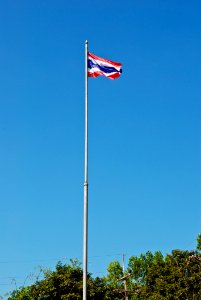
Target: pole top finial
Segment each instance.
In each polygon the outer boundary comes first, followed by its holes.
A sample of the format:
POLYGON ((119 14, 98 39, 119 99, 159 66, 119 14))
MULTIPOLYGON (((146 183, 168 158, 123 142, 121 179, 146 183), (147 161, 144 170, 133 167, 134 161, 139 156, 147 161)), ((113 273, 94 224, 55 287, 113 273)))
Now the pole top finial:
POLYGON ((86 39, 85 44, 88 44, 88 40, 87 41, 86 39))

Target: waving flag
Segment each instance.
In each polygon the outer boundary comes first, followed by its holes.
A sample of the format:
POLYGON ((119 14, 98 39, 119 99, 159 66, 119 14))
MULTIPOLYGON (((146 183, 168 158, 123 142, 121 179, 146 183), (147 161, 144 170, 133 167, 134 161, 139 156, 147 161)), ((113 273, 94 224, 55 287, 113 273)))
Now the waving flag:
POLYGON ((93 54, 89 52, 88 53, 88 76, 91 77, 95 77, 103 75, 111 79, 115 79, 119 77, 122 72, 122 64, 117 62, 115 62, 96 56, 93 54))

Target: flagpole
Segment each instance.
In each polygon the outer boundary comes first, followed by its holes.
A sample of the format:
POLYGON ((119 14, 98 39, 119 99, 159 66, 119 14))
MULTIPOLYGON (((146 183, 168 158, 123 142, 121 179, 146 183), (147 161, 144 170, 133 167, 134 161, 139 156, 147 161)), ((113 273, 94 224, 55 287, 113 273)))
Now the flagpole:
POLYGON ((83 300, 87 300, 87 275, 88 255, 88 42, 86 39, 85 44, 85 153, 84 174, 84 213, 83 244, 83 300))

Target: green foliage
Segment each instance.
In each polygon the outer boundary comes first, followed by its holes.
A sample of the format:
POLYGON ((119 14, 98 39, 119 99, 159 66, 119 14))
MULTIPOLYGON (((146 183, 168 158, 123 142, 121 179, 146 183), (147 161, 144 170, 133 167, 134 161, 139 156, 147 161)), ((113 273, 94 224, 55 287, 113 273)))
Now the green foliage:
MULTIPOLYGON (((163 256, 161 252, 152 253, 149 251, 139 256, 131 256, 129 260, 127 268, 123 275, 123 269, 118 261, 111 262, 108 267, 106 276, 102 278, 93 278, 89 273, 87 278, 88 290, 88 294, 87 298, 90 300, 119 300, 125 298, 124 290, 125 286, 124 278, 126 278, 126 286, 128 290, 128 300, 135 300, 200 300, 201 298, 201 240, 201 234, 199 234, 197 240, 197 245, 196 250, 190 251, 174 250, 169 254, 163 256)), ((82 269, 80 263, 76 260, 72 260, 66 265, 59 262, 56 266, 55 271, 46 270, 42 270, 43 276, 42 280, 36 280, 35 284, 28 287, 23 287, 17 290, 13 291, 8 299, 11 300, 57 300, 61 299, 66 300, 82 300, 82 269)))
POLYGON ((19 290, 16 290, 11 293, 11 297, 8 299, 23 300, 34 300, 34 299, 31 295, 30 287, 24 287, 19 290))
POLYGON ((122 296, 118 291, 124 288, 123 287, 122 281, 118 280, 123 276, 123 269, 119 262, 117 261, 115 261, 110 263, 107 269, 108 273, 106 277, 104 278, 106 289, 107 287, 106 299, 114 299, 112 300, 122 299, 122 296))
POLYGON ((201 251, 201 234, 200 232, 197 238, 197 247, 196 247, 198 251, 201 251))
MULTIPOLYGON (((12 293, 9 300, 37 300, 60 300, 58 299, 67 300, 82 300, 82 270, 79 262, 71 259, 71 263, 67 265, 63 265, 60 261, 56 266, 55 271, 43 270, 44 279, 40 281, 36 281, 36 283, 31 286, 26 288, 22 288, 12 293)), ((88 276, 88 300, 99 299, 108 299, 105 296, 107 290, 105 287, 104 280, 99 278, 93 279, 89 273, 88 276)))
POLYGON ((123 270, 119 262, 117 261, 115 261, 110 263, 107 269, 108 273, 107 277, 106 278, 108 284, 113 286, 114 288, 118 288, 119 284, 118 285, 118 281, 123 275, 123 270))
POLYGON ((159 252, 152 254, 149 252, 139 257, 131 257, 128 266, 131 274, 132 284, 132 289, 136 296, 131 296, 131 299, 162 299, 170 300, 201 299, 201 257, 199 253, 195 251, 189 251, 173 250, 171 254, 166 255, 165 257, 159 252))

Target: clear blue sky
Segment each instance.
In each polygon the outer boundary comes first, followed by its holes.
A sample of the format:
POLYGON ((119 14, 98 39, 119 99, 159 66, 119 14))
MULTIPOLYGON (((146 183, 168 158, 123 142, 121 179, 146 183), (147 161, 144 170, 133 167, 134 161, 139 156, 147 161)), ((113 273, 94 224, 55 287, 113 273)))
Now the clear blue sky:
MULTIPOLYGON (((0 3, 0 211, 0 294, 15 288, 14 281, 19 286, 24 284, 26 278, 31 272, 38 274, 38 266, 54 267, 59 258, 65 262, 72 258, 82 259, 83 190, 84 170, 84 42, 88 39, 90 53, 123 63, 123 75, 114 81, 101 77, 89 80, 89 269, 95 276, 104 274, 109 261, 120 259, 122 253, 126 253, 126 263, 130 255, 138 255, 142 252, 160 250, 165 254, 175 248, 190 249, 195 247, 195 238, 200 231, 201 209, 200 197, 201 163, 201 142, 200 138, 201 120, 201 36, 200 1, 159 0, 147 1, 137 0, 69 1, 37 0, 33 1, 17 0, 5 0, 0 3)), ((29 277, 25 283, 31 283, 29 277)))

